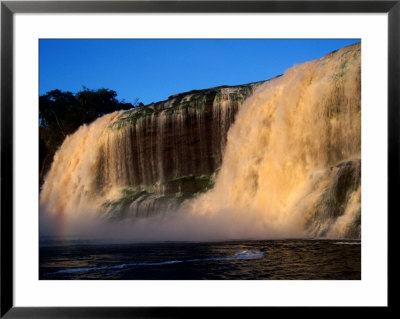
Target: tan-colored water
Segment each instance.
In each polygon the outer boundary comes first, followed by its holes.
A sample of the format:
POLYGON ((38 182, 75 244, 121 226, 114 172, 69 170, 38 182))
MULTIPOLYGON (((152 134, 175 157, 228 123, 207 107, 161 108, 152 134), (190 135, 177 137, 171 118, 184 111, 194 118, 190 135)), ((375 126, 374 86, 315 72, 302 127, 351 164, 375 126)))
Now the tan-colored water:
MULTIPOLYGON (((257 237, 322 235, 342 238, 360 212, 360 201, 361 191, 359 187, 351 193, 343 214, 318 224, 318 229, 312 232, 306 230, 305 224, 313 215, 321 197, 334 183, 338 163, 361 158, 361 143, 360 44, 337 51, 321 59, 295 66, 280 77, 261 85, 241 107, 234 123, 229 130, 226 146, 222 139, 221 149, 225 149, 222 164, 213 189, 183 205, 180 220, 175 216, 176 227, 171 227, 171 220, 163 234, 176 233, 180 226, 186 228, 181 240, 192 230, 202 226, 208 230, 198 238, 207 237, 208 232, 234 237, 257 237)), ((115 121, 121 112, 116 112, 99 119, 89 126, 83 126, 74 134, 67 138, 56 155, 52 166, 43 186, 40 199, 41 214, 62 217, 63 234, 68 233, 72 225, 77 225, 82 217, 101 215, 103 202, 118 198, 123 188, 128 185, 153 182, 155 178, 162 181, 164 177, 160 155, 160 145, 155 145, 150 158, 144 158, 142 128, 145 122, 140 120, 131 128, 111 131, 108 126, 115 121), (138 156, 134 157, 132 151, 136 147, 138 156), (152 170, 148 169, 147 161, 151 162, 152 170)), ((164 135, 166 116, 162 112, 159 117, 151 121, 164 135)), ((179 120, 174 130, 182 132, 183 115, 174 115, 179 120)), ((201 138, 199 143, 212 143, 201 138)), ((157 220, 161 228, 165 221, 157 220)), ((199 118, 200 127, 205 119, 199 118)))
MULTIPOLYGON (((317 181, 310 177, 342 161, 360 157, 361 151, 360 53, 359 46, 344 49, 322 59, 293 67, 281 77, 263 85, 245 103, 239 111, 236 121, 228 133, 228 142, 221 169, 216 181, 215 188, 191 203, 192 208, 201 214, 213 214, 219 211, 229 209, 234 216, 250 215, 271 227, 277 232, 284 232, 290 235, 304 236, 304 222, 309 218, 316 203, 331 182, 333 174, 326 174, 317 181)), ((339 218, 329 235, 340 236, 353 218, 339 218)), ((348 204, 359 206, 360 197, 355 195, 348 204)), ((346 216, 354 214, 354 209, 349 207, 346 211, 346 216)))

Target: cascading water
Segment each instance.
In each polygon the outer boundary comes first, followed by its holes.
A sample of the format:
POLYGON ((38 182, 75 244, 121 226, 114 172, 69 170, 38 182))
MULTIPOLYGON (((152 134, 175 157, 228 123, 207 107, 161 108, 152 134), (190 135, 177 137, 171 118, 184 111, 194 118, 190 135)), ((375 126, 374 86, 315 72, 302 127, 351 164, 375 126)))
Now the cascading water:
POLYGON ((221 87, 175 95, 165 101, 123 112, 117 112, 103 117, 91 124, 82 126, 77 132, 67 138, 56 154, 50 171, 46 177, 40 196, 42 219, 55 218, 65 231, 58 230, 58 233, 68 233, 72 226, 91 216, 99 216, 119 220, 129 217, 147 216, 157 213, 176 209, 181 202, 210 187, 215 170, 220 167, 228 129, 233 122, 238 108, 260 82, 236 87, 221 87))
POLYGON ((360 168, 361 140, 360 69, 360 46, 356 45, 339 51, 319 60, 296 66, 289 70, 281 77, 265 84, 256 91, 240 110, 236 121, 229 132, 227 149, 224 155, 223 163, 214 187, 211 191, 190 203, 193 209, 204 214, 217 212, 228 208, 234 216, 246 214, 267 224, 271 231, 297 236, 305 235, 342 237, 352 230, 353 224, 359 227, 360 213, 360 168), (345 171, 339 167, 344 165, 351 168, 345 171))
POLYGON ((297 236, 360 237, 361 161, 360 44, 339 50, 321 59, 293 67, 282 76, 263 83, 234 87, 224 87, 176 95, 165 101, 125 112, 117 112, 103 117, 88 126, 83 126, 74 134, 67 138, 55 156, 53 164, 41 191, 41 215, 58 216, 65 234, 87 216, 101 216, 126 221, 126 217, 146 217, 129 226, 124 221, 124 226, 130 232, 138 231, 138 225, 167 238, 169 233, 181 232, 180 240, 190 236, 200 228, 204 229, 196 239, 218 234, 219 238, 246 237, 290 237, 297 236), (151 214, 168 212, 163 219, 153 220, 151 214))

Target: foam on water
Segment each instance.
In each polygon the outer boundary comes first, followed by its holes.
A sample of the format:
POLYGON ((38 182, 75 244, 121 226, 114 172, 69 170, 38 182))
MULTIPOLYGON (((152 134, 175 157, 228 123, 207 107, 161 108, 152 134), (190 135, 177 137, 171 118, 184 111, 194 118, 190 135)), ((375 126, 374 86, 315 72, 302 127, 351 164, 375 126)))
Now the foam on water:
POLYGON ((362 243, 360 242, 335 242, 331 244, 342 245, 359 245, 362 243))
POLYGON ((245 260, 250 260, 262 258, 265 252, 259 251, 246 250, 238 252, 232 257, 216 257, 196 259, 184 260, 175 260, 159 262, 149 262, 133 263, 117 265, 112 266, 96 267, 73 268, 67 269, 59 270, 53 273, 54 274, 82 273, 86 273, 92 271, 111 270, 118 269, 122 269, 130 267, 141 266, 160 266, 173 264, 187 262, 195 262, 218 261, 245 260))
POLYGON ((237 259, 246 260, 254 259, 258 259, 263 257, 264 253, 260 251, 255 251, 248 250, 240 252, 239 252, 235 254, 235 258, 237 259))

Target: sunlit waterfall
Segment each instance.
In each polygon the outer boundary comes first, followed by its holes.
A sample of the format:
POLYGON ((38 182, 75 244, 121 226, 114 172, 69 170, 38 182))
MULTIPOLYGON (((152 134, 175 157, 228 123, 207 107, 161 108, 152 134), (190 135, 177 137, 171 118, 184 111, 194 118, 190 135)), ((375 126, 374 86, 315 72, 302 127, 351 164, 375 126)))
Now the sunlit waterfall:
MULTIPOLYGON (((77 132, 67 138, 57 152, 40 194, 41 215, 48 222, 59 221, 59 234, 66 235, 85 218, 101 218, 104 224, 121 225, 130 235, 148 229, 159 234, 161 238, 184 238, 196 232, 196 239, 206 239, 210 236, 221 238, 255 237, 260 238, 291 237, 360 237, 361 211, 361 59, 360 44, 344 48, 318 60, 297 65, 286 71, 284 75, 265 82, 233 87, 222 87, 173 95, 165 101, 123 112, 118 112, 103 116, 91 124, 80 127, 77 132)), ((99 224, 89 223, 93 227, 99 224)))
POLYGON ((305 234, 304 224, 315 218, 317 225, 310 225, 310 232, 315 235, 343 236, 360 213, 360 192, 359 163, 361 147, 360 62, 360 53, 359 46, 353 46, 330 55, 322 59, 293 67, 281 77, 265 84, 256 91, 240 110, 237 119, 228 134, 228 143, 221 169, 216 181, 214 189, 191 203, 193 209, 203 214, 212 213, 227 209, 234 215, 250 215, 273 228, 277 232, 283 231, 300 236, 305 234), (344 172, 339 163, 344 161, 349 162, 340 164, 350 168, 344 172), (330 211, 330 206, 337 208, 337 212, 330 211), (340 178, 341 185, 335 185, 340 178), (343 206, 343 212, 336 206, 343 206), (354 211, 353 205, 359 208, 354 211))

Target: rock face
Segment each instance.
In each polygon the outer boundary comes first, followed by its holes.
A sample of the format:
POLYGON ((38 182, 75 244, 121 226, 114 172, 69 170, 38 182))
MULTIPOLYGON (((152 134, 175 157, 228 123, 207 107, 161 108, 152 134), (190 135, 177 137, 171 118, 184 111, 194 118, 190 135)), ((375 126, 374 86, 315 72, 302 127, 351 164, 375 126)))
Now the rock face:
POLYGON ((221 164, 229 127, 234 122, 237 111, 246 98, 250 96, 254 89, 265 82, 259 82, 233 87, 225 86, 202 90, 196 90, 171 96, 168 100, 123 112, 109 127, 113 132, 110 139, 102 147, 96 165, 96 192, 107 193, 110 188, 120 185, 124 187, 123 196, 115 200, 106 201, 103 205, 110 217, 118 219, 128 217, 146 216, 163 211, 176 209, 183 201, 207 190, 212 187, 214 174, 221 164), (109 172, 117 172, 111 176, 109 172))
MULTIPOLYGON (((342 162, 324 172, 325 180, 329 181, 328 185, 322 188, 323 190, 313 209, 313 213, 307 221, 306 224, 307 233, 313 237, 330 237, 331 234, 345 238, 360 238, 361 236, 361 178, 361 159, 355 159, 342 162), (335 230, 341 223, 335 224, 339 220, 346 221, 344 227, 340 227, 340 231, 335 230), (347 222, 349 220, 353 221, 350 223, 347 222)), ((323 179, 319 179, 314 186, 315 189, 321 188, 323 179)))
MULTIPOLYGON (((110 126, 113 134, 100 150, 100 155, 97 159, 97 167, 96 188, 100 191, 112 184, 120 184, 130 187, 160 183, 166 183, 187 176, 199 176, 212 174, 221 164, 223 151, 226 144, 227 132, 234 119, 239 107, 252 92, 254 88, 263 82, 233 87, 218 87, 205 90, 187 92, 171 96, 167 101, 160 102, 123 112, 110 126), (116 176, 109 176, 109 171, 116 171, 116 176)), ((194 182, 194 191, 198 188, 194 182)))
POLYGON ((105 211, 108 217, 116 218, 144 216, 176 207, 185 200, 209 189, 213 184, 214 174, 221 164, 229 128, 234 121, 239 108, 252 93, 254 89, 265 82, 258 82, 237 86, 224 86, 172 95, 168 100, 104 116, 88 126, 84 125, 76 133, 67 137, 59 151, 57 152, 41 193, 41 202, 47 211, 57 214, 67 215, 82 211, 105 211))

